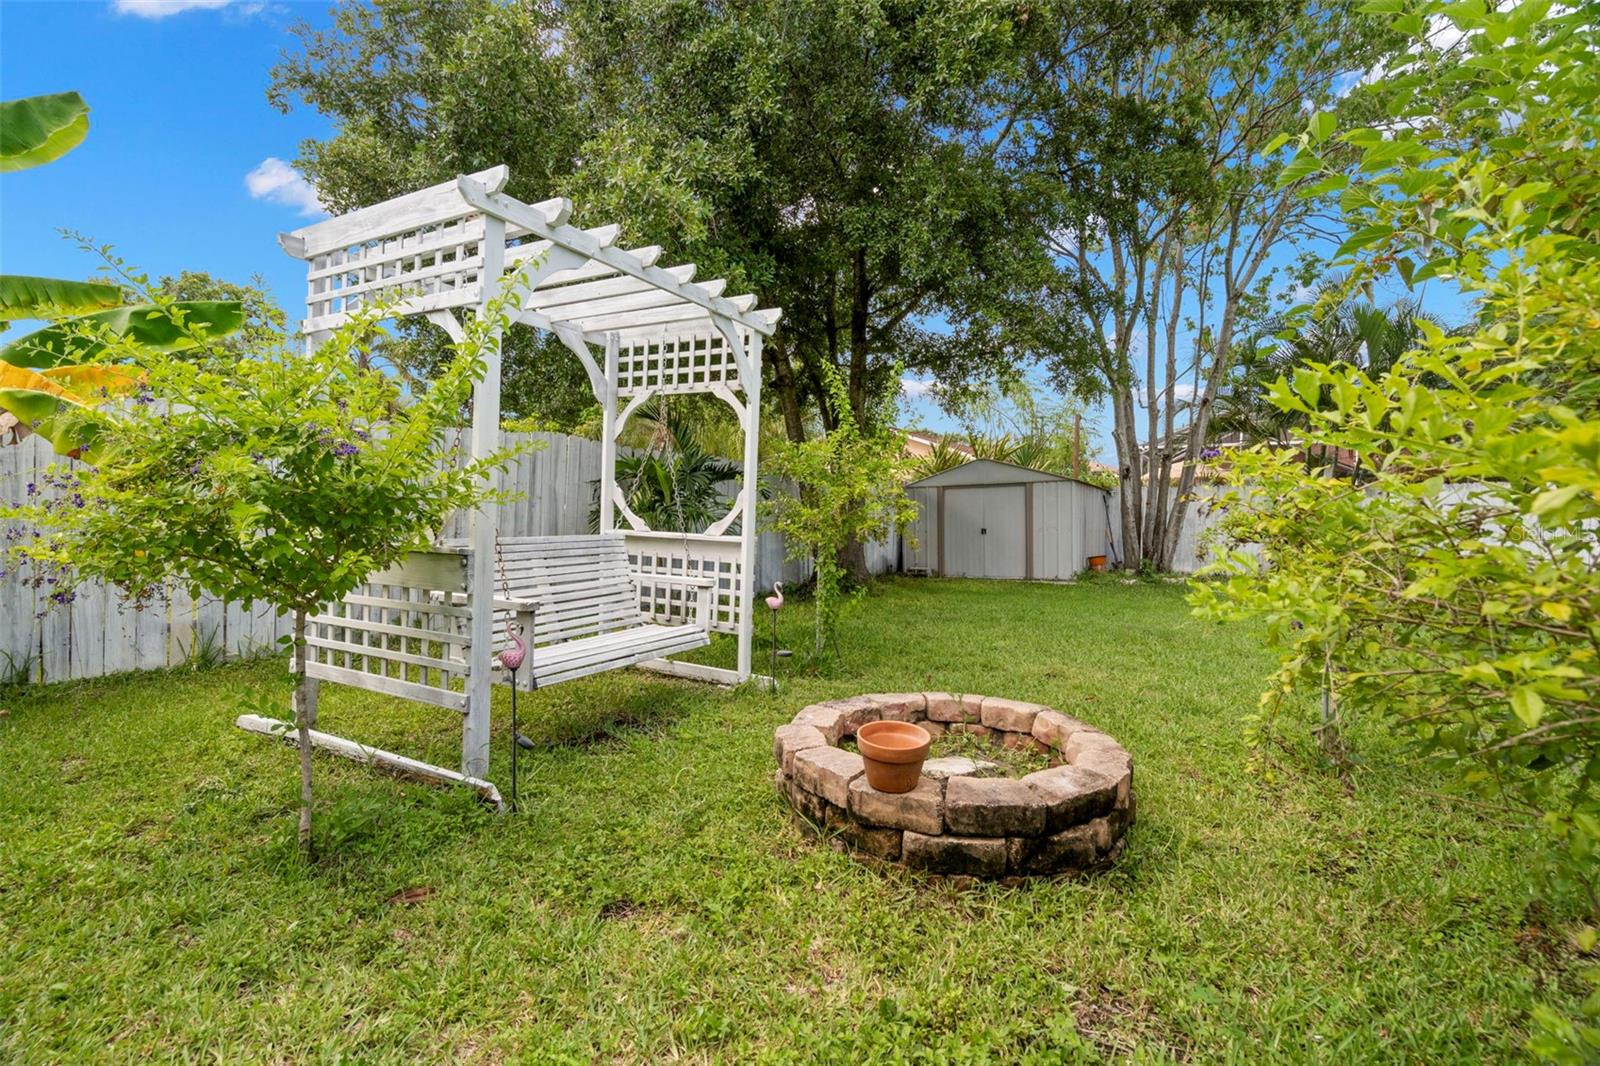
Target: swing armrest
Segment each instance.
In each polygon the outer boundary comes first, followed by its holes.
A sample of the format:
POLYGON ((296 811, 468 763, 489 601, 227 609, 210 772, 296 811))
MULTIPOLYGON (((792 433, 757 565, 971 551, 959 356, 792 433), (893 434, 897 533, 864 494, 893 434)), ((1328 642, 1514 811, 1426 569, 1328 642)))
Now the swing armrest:
MULTIPOLYGON (((537 605, 535 601, 510 599, 495 597, 492 601, 493 609, 497 611, 511 611, 520 613, 534 610, 537 605)), ((457 592, 451 594, 451 604, 455 606, 466 606, 470 600, 469 594, 457 592)))
POLYGON ((497 611, 511 611, 519 614, 534 611, 538 606, 535 601, 527 600, 507 599, 496 597, 493 601, 493 609, 497 611))

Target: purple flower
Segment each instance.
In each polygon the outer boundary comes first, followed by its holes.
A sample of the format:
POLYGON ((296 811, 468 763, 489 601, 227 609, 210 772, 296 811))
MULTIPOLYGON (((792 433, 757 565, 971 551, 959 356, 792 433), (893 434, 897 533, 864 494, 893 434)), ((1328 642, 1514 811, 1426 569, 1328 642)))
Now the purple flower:
POLYGON ((359 446, 353 443, 345 441, 341 441, 333 447, 333 454, 340 457, 349 457, 357 454, 362 450, 359 446))
POLYGON ((1221 456, 1221 450, 1216 447, 1208 447, 1201 452, 1200 459, 1215 459, 1221 456))

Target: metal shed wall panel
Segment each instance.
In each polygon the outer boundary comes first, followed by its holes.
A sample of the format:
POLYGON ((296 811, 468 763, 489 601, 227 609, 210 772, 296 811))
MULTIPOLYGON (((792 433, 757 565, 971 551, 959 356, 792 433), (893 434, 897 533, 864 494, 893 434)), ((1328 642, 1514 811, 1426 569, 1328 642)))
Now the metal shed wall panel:
POLYGON ((910 535, 904 545, 904 568, 908 571, 934 573, 938 556, 937 488, 912 485, 907 488, 908 495, 917 506, 917 516, 908 529, 910 535))
POLYGON ((1084 570, 1088 556, 1106 554, 1104 502, 1106 494, 1103 490, 1081 483, 1068 481, 1036 484, 1032 487, 1033 497, 1032 517, 1033 577, 1042 580, 1068 580, 1084 570))
MULTIPOLYGON (((974 544, 961 551, 953 547, 960 523, 952 521, 952 500, 963 499, 969 504, 983 491, 975 486, 1011 486, 1011 495, 1022 494, 1023 504, 996 508, 997 522, 1022 524, 993 529, 985 539, 996 541, 996 567, 984 566, 995 577, 1003 573, 1020 577, 1023 566, 1009 561, 1005 545, 1021 539, 1032 563, 1027 575, 1038 580, 1068 580, 1084 570, 1089 555, 1108 555, 1106 529, 1107 492, 1089 484, 996 462, 976 461, 907 486, 907 493, 917 505, 918 515, 909 529, 916 544, 906 543, 903 566, 909 571, 952 575, 971 568, 974 544), (941 569, 940 527, 947 539, 941 569), (945 512, 941 521, 941 498, 945 512)), ((991 520, 986 507, 984 521, 991 520)), ((963 513, 971 509, 963 503, 963 513)))

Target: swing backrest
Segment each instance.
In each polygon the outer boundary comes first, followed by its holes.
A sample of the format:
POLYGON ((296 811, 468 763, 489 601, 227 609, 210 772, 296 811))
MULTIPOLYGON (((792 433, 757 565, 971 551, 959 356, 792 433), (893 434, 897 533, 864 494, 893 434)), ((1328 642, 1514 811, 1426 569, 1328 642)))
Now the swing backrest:
POLYGON ((647 623, 641 610, 638 586, 629 566, 622 532, 605 534, 501 539, 499 547, 499 569, 495 581, 495 597, 535 604, 533 644, 549 644, 638 626, 647 623))

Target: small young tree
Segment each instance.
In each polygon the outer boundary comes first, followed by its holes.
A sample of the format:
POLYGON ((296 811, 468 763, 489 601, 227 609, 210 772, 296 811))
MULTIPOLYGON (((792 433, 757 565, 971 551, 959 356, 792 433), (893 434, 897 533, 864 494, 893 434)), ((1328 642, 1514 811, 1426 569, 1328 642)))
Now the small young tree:
MULTIPOLYGON (((301 747, 300 844, 310 855, 312 802, 309 690, 306 677, 305 622, 307 614, 349 592, 370 574, 426 543, 453 511, 488 499, 486 474, 499 457, 457 467, 450 438, 470 401, 493 316, 476 319, 452 362, 425 392, 405 396, 393 377, 365 367, 358 355, 377 330, 371 319, 351 323, 310 355, 280 345, 245 357, 200 335, 190 350, 174 355, 108 337, 106 354, 142 382, 134 399, 74 413, 94 441, 90 466, 54 467, 47 477, 68 490, 58 498, 0 510, 29 537, 10 548, 11 563, 31 563, 35 581, 52 586, 52 600, 67 602, 76 583, 97 578, 145 601, 171 582, 235 601, 265 601, 293 614, 294 711, 301 747)), ((172 301, 157 288, 146 295, 159 308, 172 301)))
POLYGON ((837 423, 823 436, 799 443, 785 442, 767 462, 768 475, 797 482, 798 493, 775 492, 762 504, 772 528, 784 534, 790 558, 812 558, 815 570, 814 651, 819 657, 834 634, 845 572, 839 557, 851 543, 865 543, 903 529, 915 516, 915 506, 903 490, 906 463, 901 435, 887 429, 893 422, 892 399, 869 421, 873 429, 864 431, 855 419, 841 375, 824 366, 823 378, 837 405, 837 423))

